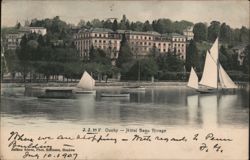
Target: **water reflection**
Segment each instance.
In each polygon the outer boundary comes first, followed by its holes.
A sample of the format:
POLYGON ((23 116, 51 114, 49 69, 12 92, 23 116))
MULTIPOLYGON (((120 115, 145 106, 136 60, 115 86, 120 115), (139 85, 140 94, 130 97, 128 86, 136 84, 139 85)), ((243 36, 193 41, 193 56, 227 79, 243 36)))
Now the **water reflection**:
POLYGON ((189 124, 194 125, 196 124, 201 125, 202 123, 202 117, 200 104, 199 99, 199 95, 190 95, 192 96, 187 96, 187 102, 188 110, 189 120, 189 124))
POLYGON ((208 127, 212 126, 216 126, 217 122, 217 109, 218 105, 217 96, 219 95, 200 95, 199 98, 199 102, 201 109, 202 120, 203 126, 207 126, 208 127))
POLYGON ((147 124, 170 125, 181 126, 185 125, 202 127, 206 127, 226 125, 236 126, 234 125, 247 126, 248 124, 248 113, 249 109, 248 98, 242 98, 244 97, 248 97, 248 92, 244 91, 241 91, 234 95, 206 95, 194 94, 185 88, 148 89, 144 92, 132 92, 130 98, 125 97, 119 98, 106 97, 104 98, 99 95, 103 92, 116 93, 121 93, 123 89, 117 90, 97 90, 97 95, 80 95, 75 99, 37 99, 34 95, 39 94, 39 91, 25 91, 19 88, 15 88, 10 90, 4 91, 5 95, 1 96, 1 114, 5 117, 11 118, 18 121, 25 117, 47 120, 51 123, 55 121, 62 121, 72 123, 76 125, 93 124, 119 124, 124 125, 135 124, 142 125, 147 124))

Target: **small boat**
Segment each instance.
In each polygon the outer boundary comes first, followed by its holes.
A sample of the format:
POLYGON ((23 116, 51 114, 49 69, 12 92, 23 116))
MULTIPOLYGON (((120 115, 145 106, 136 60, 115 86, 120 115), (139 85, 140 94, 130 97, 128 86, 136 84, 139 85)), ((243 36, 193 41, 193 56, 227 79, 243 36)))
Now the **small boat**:
POLYGON ((75 99, 76 98, 73 94, 71 95, 50 95, 47 94, 43 95, 37 96, 37 98, 44 99, 75 99))
POLYGON ((142 90, 146 88, 142 86, 127 86, 122 88, 131 89, 142 89, 142 90))
POLYGON ((62 88, 48 88, 50 89, 45 89, 46 94, 47 93, 52 92, 57 92, 68 93, 72 93, 72 89, 62 88))
POLYGON ((37 98, 45 98, 60 99, 74 99, 75 97, 72 91, 72 89, 46 89, 44 94, 37 96, 37 98))
POLYGON ((96 94, 96 91, 94 90, 93 89, 95 85, 95 81, 89 74, 87 71, 85 71, 82 76, 78 84, 77 83, 77 87, 76 90, 75 88, 73 92, 77 94, 96 94))
POLYGON ((219 55, 218 42, 218 38, 217 38, 214 43, 210 50, 211 51, 207 51, 206 56, 204 68, 201 80, 198 83, 198 77, 196 73, 193 68, 192 66, 189 79, 187 86, 192 88, 201 93, 216 93, 220 91, 224 92, 233 90, 239 87, 237 87, 237 86, 232 80, 219 62, 219 55))
POLYGON ((121 93, 117 94, 111 93, 103 93, 102 92, 101 97, 130 97, 130 94, 128 93, 121 93))
POLYGON ((127 92, 145 92, 146 88, 142 86, 125 86, 127 87, 123 87, 126 91, 127 92))
POLYGON ((96 90, 92 90, 86 91, 88 90, 84 91, 86 90, 77 90, 73 92, 76 94, 96 94, 96 90))

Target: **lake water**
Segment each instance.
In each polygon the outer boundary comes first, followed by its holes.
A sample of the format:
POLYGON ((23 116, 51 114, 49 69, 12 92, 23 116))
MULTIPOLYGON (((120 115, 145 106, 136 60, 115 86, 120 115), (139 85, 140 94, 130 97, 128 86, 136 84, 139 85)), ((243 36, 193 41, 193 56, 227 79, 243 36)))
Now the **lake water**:
POLYGON ((21 126, 28 124, 31 126, 47 126, 51 124, 69 125, 79 127, 86 125, 112 125, 127 126, 131 125, 136 126, 153 125, 175 127, 201 128, 208 127, 247 128, 249 123, 249 92, 243 89, 238 91, 234 94, 198 94, 183 86, 181 87, 172 87, 150 88, 146 88, 145 92, 130 92, 130 98, 123 98, 101 97, 100 94, 105 93, 123 92, 124 90, 120 88, 103 88, 97 89, 96 95, 80 95, 75 99, 40 99, 36 98, 37 91, 25 91, 23 87, 11 88, 2 88, 1 105, 1 117, 5 125, 10 127, 21 126))

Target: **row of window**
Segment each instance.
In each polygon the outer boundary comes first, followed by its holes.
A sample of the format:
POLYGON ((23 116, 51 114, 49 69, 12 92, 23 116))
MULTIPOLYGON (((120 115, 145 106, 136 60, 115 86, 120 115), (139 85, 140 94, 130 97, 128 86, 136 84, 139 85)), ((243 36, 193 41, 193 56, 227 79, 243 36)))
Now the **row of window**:
MULTIPOLYGON (((146 42, 133 42, 132 40, 131 44, 134 45, 147 45, 151 46, 152 43, 154 47, 155 45, 156 47, 156 43, 146 42)), ((107 43, 109 44, 113 42, 114 43, 116 44, 120 41, 113 40, 115 41, 108 40, 110 41, 102 40, 94 40, 95 43, 99 42, 100 43, 105 43, 103 44, 107 43)), ((165 45, 171 46, 171 43, 166 43, 168 44, 164 43, 158 43, 158 46, 162 46, 160 45, 167 46, 165 45)), ((179 47, 183 46, 182 47, 186 46, 183 44, 176 44, 175 42, 174 46, 177 47, 177 46, 179 47)), ((91 42, 88 40, 86 41, 82 41, 82 44, 85 43, 89 44, 87 43, 91 42)), ((81 43, 81 41, 78 42, 81 43)), ((77 40, 76 43, 77 45, 77 40)))
MULTIPOLYGON (((88 38, 92 36, 89 34, 80 34, 75 36, 77 38, 88 38)), ((94 34, 94 37, 98 38, 96 37, 104 38, 108 38, 108 34, 96 34, 98 33, 94 34)))
MULTIPOLYGON (((115 44, 119 43, 119 41, 113 40, 111 41, 110 39, 109 41, 103 40, 94 40, 94 43, 101 43, 106 44, 104 43, 109 44, 115 44)), ((75 41, 76 46, 77 44, 81 44, 84 45, 84 42, 87 46, 90 42, 89 40, 85 41, 75 41)))
POLYGON ((91 36, 88 34, 78 34, 80 35, 76 35, 75 38, 87 38, 91 36))
MULTIPOLYGON (((141 42, 131 42, 132 46, 136 44, 136 45, 140 45, 138 44, 143 45, 144 44, 145 46, 149 45, 147 46, 151 46, 152 43, 150 42, 143 42, 145 43, 141 42)), ((163 44, 159 43, 158 42, 158 46, 156 46, 156 43, 153 43, 153 46, 159 47, 161 47, 162 44, 164 48, 165 46, 166 48, 166 43, 161 43, 163 44)), ((184 47, 184 44, 174 44, 174 47, 184 47)), ((99 40, 100 41, 95 40, 95 43, 99 42, 100 43, 104 42, 103 43, 105 44, 106 42, 104 39, 103 41, 99 40)), ((172 44, 168 43, 168 47, 171 47, 171 45, 172 44)), ((89 41, 85 41, 87 42, 86 44, 87 46, 89 41)), ((117 43, 117 41, 113 41, 115 42, 116 45, 117 43)), ((78 44, 76 40, 76 46, 78 44)), ((81 42, 78 43, 81 44, 81 42)), ((107 47, 105 46, 104 46, 105 48, 107 47)), ((83 46, 83 43, 82 44, 83 46)))
POLYGON ((8 45, 19 45, 19 43, 17 42, 8 42, 8 45))
MULTIPOLYGON (((152 43, 150 42, 131 42, 132 45, 147 45, 151 46, 152 43)), ((164 46, 169 45, 167 46, 171 47, 171 43, 165 44, 167 43, 158 43, 159 48, 162 44, 164 46)), ((183 46, 182 47, 186 46, 183 44, 174 44, 175 48, 176 47, 178 46, 179 47, 183 46)), ((157 46, 156 43, 153 43, 153 46, 157 46)))
MULTIPOLYGON (((151 49, 146 47, 141 47, 137 48, 131 47, 131 50, 134 51, 148 51, 151 49)), ((164 49, 166 48, 162 49, 158 48, 158 51, 161 52, 166 52, 170 50, 171 49, 164 49)), ((178 49, 177 52, 180 53, 184 53, 184 49, 178 49)))
POLYGON ((185 38, 173 38, 173 41, 176 41, 185 42, 185 38))
POLYGON ((22 40, 20 39, 8 39, 8 42, 20 42, 22 40))
POLYGON ((106 37, 107 39, 108 35, 109 34, 94 34, 94 37, 106 37))
POLYGON ((137 36, 132 35, 131 34, 130 39, 138 39, 151 40, 153 38, 150 36, 141 36, 135 35, 137 36))
MULTIPOLYGON (((106 49, 117 50, 117 47, 113 47, 101 46, 94 45, 95 48, 106 49)), ((77 48, 80 50, 89 50, 89 47, 85 46, 81 46, 77 48)))
POLYGON ((94 40, 95 43, 99 42, 100 43, 106 43, 107 42, 109 44, 114 43, 116 44, 120 41, 114 40, 111 41, 110 39, 109 41, 103 40, 94 40))
POLYGON ((76 40, 78 38, 93 38, 91 37, 98 38, 109 38, 116 39, 120 39, 120 36, 115 34, 98 34, 96 33, 92 35, 90 34, 81 34, 75 35, 76 40))
POLYGON ((100 46, 94 45, 95 48, 106 49, 117 50, 117 47, 111 47, 113 48, 105 46, 100 46))
POLYGON ((178 47, 176 46, 180 47, 182 47, 180 46, 184 47, 184 44, 174 44, 175 47, 178 47))

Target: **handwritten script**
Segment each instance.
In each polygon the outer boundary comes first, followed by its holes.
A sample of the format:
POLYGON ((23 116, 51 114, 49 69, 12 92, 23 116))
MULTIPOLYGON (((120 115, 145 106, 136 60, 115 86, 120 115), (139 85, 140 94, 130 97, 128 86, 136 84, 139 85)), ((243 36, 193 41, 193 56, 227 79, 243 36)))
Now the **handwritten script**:
POLYGON ((168 134, 168 131, 165 129, 160 129, 126 128, 122 129, 110 128, 84 128, 74 135, 70 135, 59 134, 55 136, 43 135, 39 135, 36 137, 32 137, 27 134, 21 133, 17 131, 10 131, 8 139, 8 147, 11 152, 17 152, 21 153, 20 159, 70 159, 75 160, 79 158, 79 153, 83 154, 82 153, 84 149, 80 150, 77 150, 76 144, 80 145, 83 144, 107 144, 118 145, 123 144, 123 145, 136 143, 141 144, 149 144, 153 143, 155 144, 160 143, 184 145, 191 142, 198 151, 206 153, 207 152, 213 152, 221 154, 224 152, 223 145, 230 143, 234 140, 229 137, 220 137, 213 133, 199 134, 201 133, 195 133, 192 135, 185 135, 185 133, 176 135, 168 134))

